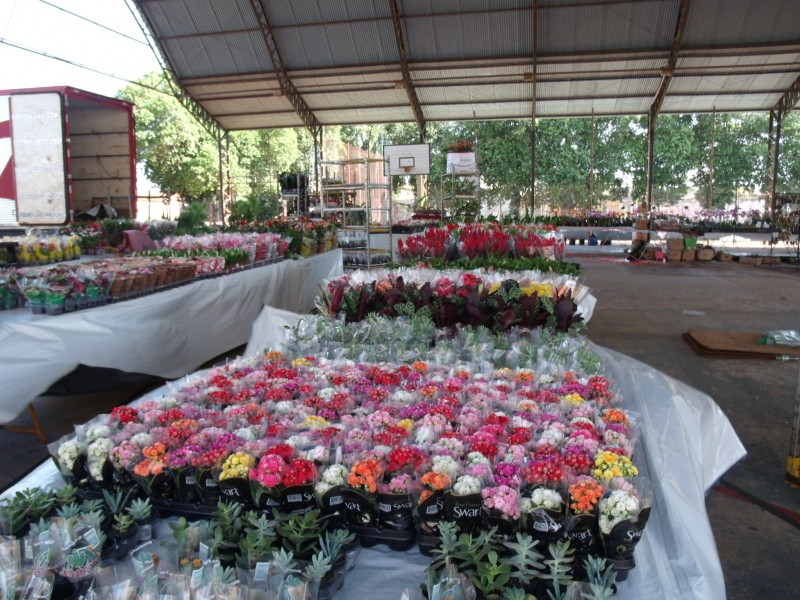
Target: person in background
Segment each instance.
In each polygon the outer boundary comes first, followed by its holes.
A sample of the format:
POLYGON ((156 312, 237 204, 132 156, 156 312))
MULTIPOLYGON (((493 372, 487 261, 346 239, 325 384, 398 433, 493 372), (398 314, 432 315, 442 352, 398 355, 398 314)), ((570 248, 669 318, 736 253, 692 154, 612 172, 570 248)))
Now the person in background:
POLYGON ((590 246, 594 246, 598 245, 598 240, 596 236, 593 231, 589 231, 588 245, 590 246))

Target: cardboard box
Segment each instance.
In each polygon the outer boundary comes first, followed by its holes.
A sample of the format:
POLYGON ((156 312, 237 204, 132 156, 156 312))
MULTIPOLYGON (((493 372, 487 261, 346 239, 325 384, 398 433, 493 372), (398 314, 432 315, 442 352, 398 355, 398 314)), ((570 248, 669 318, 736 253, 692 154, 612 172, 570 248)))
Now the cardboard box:
POLYGON ((739 256, 739 263, 741 264, 760 265, 762 260, 760 256, 739 256))
POLYGON ((682 261, 695 261, 696 257, 696 251, 693 249, 684 249, 682 252, 682 261))
POLYGON ((667 250, 667 259, 670 261, 681 261, 682 259, 683 250, 667 250))
POLYGON ((667 246, 667 250, 683 250, 684 246, 684 242, 682 238, 669 238, 666 240, 667 246))
POLYGON ((714 260, 716 260, 722 262, 732 262, 733 258, 733 255, 729 253, 720 251, 715 254, 714 260))

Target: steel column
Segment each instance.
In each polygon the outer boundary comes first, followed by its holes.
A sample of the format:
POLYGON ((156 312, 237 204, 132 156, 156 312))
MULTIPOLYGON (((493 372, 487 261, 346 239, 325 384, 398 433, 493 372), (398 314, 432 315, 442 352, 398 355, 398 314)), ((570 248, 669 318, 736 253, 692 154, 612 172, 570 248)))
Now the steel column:
POLYGON ((535 216, 536 206, 536 194, 535 190, 536 176, 536 120, 537 112, 536 108, 537 100, 537 58, 538 36, 538 0, 533 0, 532 5, 532 64, 531 83, 532 87, 531 106, 530 142, 531 154, 531 188, 530 197, 531 217, 535 216))

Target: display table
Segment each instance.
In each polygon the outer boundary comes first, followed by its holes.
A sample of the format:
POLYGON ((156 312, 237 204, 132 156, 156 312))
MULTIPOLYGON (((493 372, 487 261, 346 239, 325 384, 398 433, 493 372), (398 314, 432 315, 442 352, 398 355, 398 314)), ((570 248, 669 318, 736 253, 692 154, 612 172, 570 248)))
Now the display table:
MULTIPOLYGON (((624 600, 725 600, 725 585, 713 535, 705 509, 705 495, 722 475, 745 456, 745 450, 724 414, 710 397, 644 364, 619 353, 591 344, 590 349, 599 355, 606 367, 606 374, 613 380, 623 399, 623 407, 640 417, 642 438, 634 455, 641 473, 652 481, 655 492, 652 514, 634 556, 637 564, 626 581, 619 583, 619 599, 624 600)), ((342 598, 368 597, 375 600, 397 600, 404 589, 416 589, 424 578, 429 559, 421 555, 416 547, 404 552, 394 552, 382 546, 362 550, 354 570, 347 575, 343 589, 336 596, 342 598)), ((265 347, 264 332, 271 331, 269 345, 281 339, 284 324, 291 322, 290 312, 266 307, 261 324, 248 346, 259 349, 265 347)), ((3 497, 32 486, 61 486, 62 481, 52 460, 47 460, 19 483, 3 493, 3 497)), ((170 393, 170 386, 163 386, 142 399, 155 398, 170 393)))
MULTIPOLYGON (((712 531, 705 508, 705 496, 719 479, 745 456, 746 452, 728 419, 711 397, 647 365, 617 352, 587 342, 590 349, 603 360, 606 376, 616 384, 622 398, 622 406, 640 418, 642 436, 634 455, 640 474, 653 482, 655 494, 651 516, 634 556, 637 566, 618 587, 621 600, 672 600, 677 599, 724 600, 726 596, 723 575, 712 531)), ((387 549, 370 549, 362 552, 356 572, 347 577, 342 597, 398 598, 404 587, 415 589, 424 576, 424 566, 429 563, 413 549, 404 553, 394 553, 387 549)), ((300 316, 266 306, 255 323, 246 353, 258 353, 267 348, 279 348, 284 338, 284 333, 300 316)))
POLYGON ((198 280, 186 285, 139 298, 59 316, 34 315, 27 309, 0 312, 0 423, 12 420, 35 398, 79 365, 110 368, 172 379, 186 375, 205 362, 247 342, 253 322, 265 304, 301 313, 313 309, 319 283, 342 274, 342 254, 340 249, 307 259, 290 260, 209 279, 198 280))

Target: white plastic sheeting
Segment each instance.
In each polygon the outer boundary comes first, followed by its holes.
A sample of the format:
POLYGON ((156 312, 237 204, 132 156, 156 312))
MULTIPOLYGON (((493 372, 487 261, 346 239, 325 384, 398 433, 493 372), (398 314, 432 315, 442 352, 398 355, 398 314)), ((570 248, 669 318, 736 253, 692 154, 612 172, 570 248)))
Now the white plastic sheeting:
MULTIPOLYGON (((619 597, 623 600, 726 600, 725 585, 714 538, 705 508, 705 497, 717 480, 746 455, 746 451, 725 415, 711 397, 647 365, 617 352, 589 343, 589 347, 603 359, 606 374, 620 392, 623 406, 641 418, 641 437, 634 459, 642 475, 653 482, 655 494, 651 516, 634 556, 637 566, 620 586, 619 597)), ((429 561, 414 549, 400 555, 382 547, 362 551, 355 573, 346 577, 343 598, 368 597, 376 599, 396 600, 403 588, 417 589, 429 561)), ((300 316, 266 307, 255 323, 248 347, 248 354, 279 347, 286 331, 300 316)))
POLYGON ((247 342, 253 322, 265 304, 298 312, 307 312, 313 308, 319 285, 325 280, 342 274, 342 258, 341 249, 307 259, 291 260, 210 279, 199 280, 187 285, 131 300, 58 316, 34 315, 27 309, 0 312, 0 423, 12 420, 35 398, 79 365, 113 368, 132 373, 142 373, 171 379, 183 376, 210 359, 247 342))

